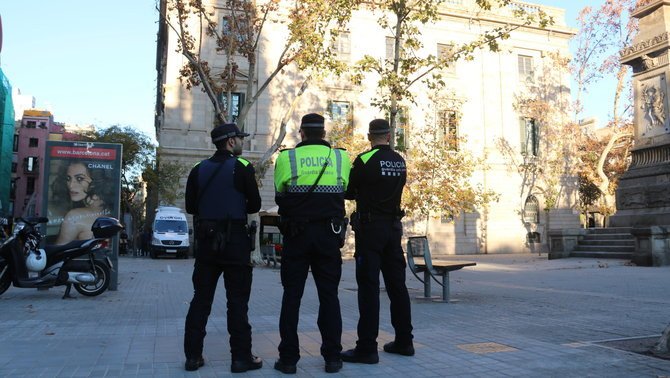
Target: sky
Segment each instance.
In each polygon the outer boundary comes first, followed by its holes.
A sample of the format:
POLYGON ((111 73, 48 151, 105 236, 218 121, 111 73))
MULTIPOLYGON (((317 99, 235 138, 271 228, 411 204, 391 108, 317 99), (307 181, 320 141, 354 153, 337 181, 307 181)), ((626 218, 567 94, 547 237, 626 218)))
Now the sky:
MULTIPOLYGON (((154 0, 121 0, 107 1, 73 0, 0 0, 0 14, 2 18, 3 38, 0 66, 14 88, 19 88, 22 93, 35 96, 38 108, 51 110, 56 121, 68 124, 93 125, 104 127, 115 125, 132 126, 153 138, 156 77, 155 65, 157 22, 158 17, 154 0)), ((585 101, 585 116, 597 116, 602 124, 606 121, 609 102, 601 99, 610 99, 615 83, 610 79, 589 92, 585 101)), ((597 5, 604 0, 528 0, 528 2, 566 8, 566 24, 576 28, 576 18, 580 9, 588 5, 597 5)))
POLYGON ((155 65, 157 22, 158 14, 155 8, 155 0, 125 0, 103 1, 77 0, 0 0, 0 15, 2 19, 3 39, 0 66, 14 88, 19 88, 22 94, 32 95, 37 99, 37 108, 52 110, 55 121, 70 124, 92 124, 103 127, 115 125, 132 126, 153 138, 156 77, 155 65))

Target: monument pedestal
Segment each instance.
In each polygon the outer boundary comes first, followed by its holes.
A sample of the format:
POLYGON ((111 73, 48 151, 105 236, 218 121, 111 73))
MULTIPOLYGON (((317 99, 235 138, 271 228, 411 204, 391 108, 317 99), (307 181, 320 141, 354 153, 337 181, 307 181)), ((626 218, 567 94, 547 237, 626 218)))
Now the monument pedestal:
POLYGON ((617 211, 610 219, 610 227, 634 227, 632 232, 636 239, 636 251, 633 261, 639 265, 663 265, 670 264, 669 254, 670 236, 668 232, 670 228, 670 140, 669 97, 670 89, 667 78, 670 77, 670 0, 653 0, 636 8, 631 17, 639 18, 639 32, 632 45, 620 51, 621 63, 631 66, 633 70, 634 112, 634 136, 635 146, 632 150, 631 165, 620 179, 616 194, 616 203, 617 211))

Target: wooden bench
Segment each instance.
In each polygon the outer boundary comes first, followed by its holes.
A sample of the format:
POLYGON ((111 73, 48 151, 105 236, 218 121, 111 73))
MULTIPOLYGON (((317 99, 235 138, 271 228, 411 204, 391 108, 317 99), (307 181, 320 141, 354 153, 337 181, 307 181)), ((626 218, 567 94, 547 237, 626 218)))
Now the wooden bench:
POLYGON ((442 286, 442 295, 441 302, 449 302, 450 297, 449 276, 449 272, 461 269, 470 266, 475 266, 476 262, 460 261, 432 260, 427 237, 423 236, 417 237, 409 237, 407 244, 407 255, 408 265, 415 277, 424 284, 424 296, 418 299, 436 299, 436 297, 432 297, 431 288, 431 278, 435 280, 438 284, 442 286), (423 272, 423 280, 418 274, 423 272), (441 276, 441 280, 437 280, 437 276, 441 276))

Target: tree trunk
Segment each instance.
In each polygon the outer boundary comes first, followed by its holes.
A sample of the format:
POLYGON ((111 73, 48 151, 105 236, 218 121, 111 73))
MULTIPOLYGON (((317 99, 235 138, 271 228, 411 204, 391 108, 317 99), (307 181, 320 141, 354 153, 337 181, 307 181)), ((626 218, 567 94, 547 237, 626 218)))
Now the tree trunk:
POLYGON ((661 337, 656 344, 653 349, 653 352, 659 354, 666 354, 670 353, 670 323, 665 329, 661 337))
POLYGON ((259 213, 249 215, 248 223, 251 224, 252 221, 256 221, 257 226, 257 230, 254 236, 255 240, 254 242, 255 248, 251 253, 251 261, 254 265, 258 265, 262 264, 262 257, 260 251, 261 250, 260 243, 260 235, 259 235, 261 227, 260 226, 260 218, 259 213))

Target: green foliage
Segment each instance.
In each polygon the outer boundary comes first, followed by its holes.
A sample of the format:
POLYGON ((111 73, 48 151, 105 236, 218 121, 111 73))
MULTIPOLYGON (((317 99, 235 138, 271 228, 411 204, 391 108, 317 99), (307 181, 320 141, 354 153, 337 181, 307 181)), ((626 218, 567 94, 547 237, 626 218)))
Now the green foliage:
MULTIPOLYGON (((403 206, 411 214, 424 216, 435 215, 443 215, 457 217, 464 212, 473 212, 498 198, 497 194, 478 185, 473 185, 471 179, 473 172, 486 168, 484 158, 477 158, 467 151, 456 152, 448 148, 449 144, 444 142, 433 130, 424 130, 412 136, 413 146, 407 153, 407 162, 408 176, 407 183, 403 196, 403 206)), ((465 144, 465 140, 461 138, 460 142, 465 144)))
POLYGON ((395 134, 396 119, 399 103, 413 104, 415 91, 410 89, 418 82, 422 83, 431 90, 440 90, 445 84, 439 74, 433 75, 434 71, 446 68, 459 59, 472 60, 477 49, 486 48, 494 52, 500 49, 498 41, 508 39, 512 31, 524 26, 535 25, 543 28, 554 23, 544 12, 527 13, 522 6, 516 6, 509 0, 477 0, 476 4, 484 11, 491 11, 495 8, 501 9, 514 6, 513 13, 518 22, 490 29, 484 32, 475 40, 456 47, 447 56, 423 55, 423 31, 426 24, 435 23, 439 17, 439 10, 445 0, 382 0, 366 4, 371 10, 379 12, 378 24, 394 37, 394 55, 392 59, 379 60, 367 55, 357 63, 357 72, 354 76, 354 81, 359 81, 370 73, 376 74, 378 91, 371 104, 390 114, 391 134, 395 134))
POLYGON ((79 134, 84 140, 93 142, 106 143, 119 143, 123 145, 122 158, 122 185, 129 188, 132 186, 132 182, 140 176, 142 171, 145 166, 154 160, 155 152, 155 147, 151 139, 145 134, 130 126, 123 126, 115 125, 107 128, 97 128, 91 131, 86 131, 79 134))
POLYGON ((148 164, 145 168, 142 174, 143 181, 147 183, 147 192, 154 193, 164 202, 170 204, 176 203, 178 199, 183 197, 184 193, 180 184, 180 180, 188 175, 188 167, 178 162, 160 159, 160 153, 158 164, 148 164))

